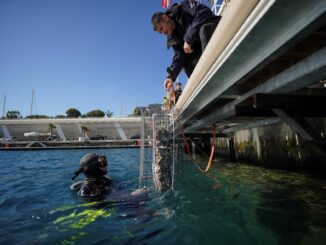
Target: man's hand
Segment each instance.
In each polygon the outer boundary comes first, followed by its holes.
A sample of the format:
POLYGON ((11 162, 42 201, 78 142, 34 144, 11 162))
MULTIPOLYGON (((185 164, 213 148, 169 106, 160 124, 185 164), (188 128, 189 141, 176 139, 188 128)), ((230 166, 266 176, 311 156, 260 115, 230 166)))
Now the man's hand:
POLYGON ((185 53, 189 54, 193 52, 193 51, 190 45, 186 42, 184 42, 184 47, 183 48, 185 53))
POLYGON ((167 78, 164 83, 164 87, 166 90, 167 92, 170 88, 171 87, 173 86, 173 82, 172 79, 168 78, 167 78))

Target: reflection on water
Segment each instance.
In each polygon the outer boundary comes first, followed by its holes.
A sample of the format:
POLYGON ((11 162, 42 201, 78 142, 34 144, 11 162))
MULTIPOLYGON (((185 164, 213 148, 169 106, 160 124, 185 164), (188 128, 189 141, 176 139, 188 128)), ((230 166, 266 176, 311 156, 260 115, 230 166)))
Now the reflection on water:
MULTIPOLYGON (((155 190, 151 179, 147 179, 140 185, 138 177, 139 171, 139 149, 92 150, 92 152, 108 156, 110 176, 114 179, 114 187, 105 200, 89 202, 70 191, 71 178, 80 158, 89 151, 84 150, 76 151, 0 152, 0 210, 0 244, 7 244, 219 244, 326 244, 326 181, 301 174, 263 168, 250 165, 237 165, 216 161, 207 175, 202 173, 187 159, 177 162, 174 189, 160 193, 155 190), (130 195, 133 191, 142 186, 150 187, 134 195, 130 195)), ((145 158, 146 176, 151 173, 151 149, 147 149, 145 158)))

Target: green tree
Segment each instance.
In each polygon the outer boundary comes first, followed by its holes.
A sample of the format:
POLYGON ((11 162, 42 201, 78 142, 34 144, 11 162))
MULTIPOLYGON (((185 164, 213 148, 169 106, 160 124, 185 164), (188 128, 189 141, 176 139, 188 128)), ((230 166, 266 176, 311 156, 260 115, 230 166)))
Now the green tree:
POLYGON ((35 114, 37 115, 31 115, 24 117, 27 119, 40 119, 51 118, 49 116, 45 115, 41 115, 35 114))
POLYGON ((85 138, 86 134, 86 132, 89 132, 89 129, 85 126, 81 126, 81 136, 85 138))
POLYGON ((105 115, 106 114, 102 111, 98 109, 97 110, 93 110, 91 111, 86 113, 85 116, 88 117, 96 117, 96 118, 100 117, 104 117, 105 115))
POLYGON ((52 133, 53 129, 57 128, 56 127, 53 123, 49 123, 48 127, 50 132, 50 136, 52 136, 52 133))
POLYGON ((67 117, 64 115, 58 114, 60 115, 56 115, 55 118, 59 118, 59 119, 67 117))
POLYGON ((69 109, 65 112, 67 117, 70 118, 77 118, 81 116, 81 115, 80 111, 74 108, 71 108, 69 109))
POLYGON ((112 113, 109 109, 106 113, 106 115, 109 119, 110 118, 113 116, 113 111, 112 113))
POLYGON ((133 111, 133 116, 141 116, 141 110, 139 108, 135 108, 133 111))
POLYGON ((16 119, 21 118, 21 115, 19 111, 17 110, 11 110, 13 111, 8 111, 6 114, 6 118, 11 119, 16 119))

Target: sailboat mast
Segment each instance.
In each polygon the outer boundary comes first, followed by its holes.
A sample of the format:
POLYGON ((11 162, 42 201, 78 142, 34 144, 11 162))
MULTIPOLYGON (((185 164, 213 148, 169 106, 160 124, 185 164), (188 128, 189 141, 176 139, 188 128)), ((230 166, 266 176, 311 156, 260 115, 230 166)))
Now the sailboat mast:
POLYGON ((6 95, 4 95, 3 109, 2 119, 3 117, 4 119, 5 114, 6 100, 6 95))
POLYGON ((32 115, 33 110, 34 96, 34 89, 32 92, 32 98, 30 110, 30 115, 32 115))

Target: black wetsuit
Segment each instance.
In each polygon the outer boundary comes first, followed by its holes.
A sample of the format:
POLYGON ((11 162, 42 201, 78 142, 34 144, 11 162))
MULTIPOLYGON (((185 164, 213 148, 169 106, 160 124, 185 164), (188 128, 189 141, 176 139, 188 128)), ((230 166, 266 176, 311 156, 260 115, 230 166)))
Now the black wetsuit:
POLYGON ((103 195, 109 188, 112 183, 112 179, 106 176, 96 177, 90 177, 86 178, 82 181, 77 182, 72 185, 71 184, 71 189, 75 191, 77 191, 79 196, 88 197, 97 197, 103 195))
POLYGON ((182 93, 182 90, 177 90, 175 91, 176 99, 176 104, 178 100, 182 93))

